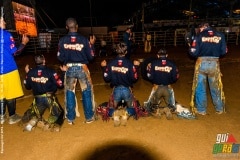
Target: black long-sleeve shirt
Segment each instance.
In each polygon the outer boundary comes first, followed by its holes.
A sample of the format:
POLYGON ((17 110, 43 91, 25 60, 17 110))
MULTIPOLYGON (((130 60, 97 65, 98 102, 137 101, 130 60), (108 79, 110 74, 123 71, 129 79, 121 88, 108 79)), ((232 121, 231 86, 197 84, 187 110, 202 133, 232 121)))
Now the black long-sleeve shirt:
POLYGON ((136 68, 130 60, 125 57, 123 57, 117 56, 116 58, 109 62, 109 64, 105 67, 103 67, 103 78, 105 81, 106 82, 110 82, 110 86, 113 87, 119 86, 121 85, 127 87, 133 87, 133 85, 138 79, 138 73, 136 68))
POLYGON ((149 79, 153 84, 162 85, 169 85, 175 83, 179 78, 179 73, 178 69, 173 61, 172 61, 166 58, 168 57, 162 56, 164 57, 161 57, 152 61, 151 63, 151 67, 148 67, 147 70, 147 76, 149 79))
POLYGON ((62 88, 63 86, 63 85, 62 81, 58 75, 54 70, 43 65, 39 65, 39 66, 29 70, 24 81, 25 88, 29 90, 32 89, 33 93, 33 95, 41 95, 49 92, 54 93, 57 91, 57 88, 62 88))
POLYGON ((189 52, 191 56, 196 58, 199 57, 220 57, 224 56, 227 52, 227 47, 224 34, 215 30, 210 27, 208 27, 198 34, 193 41, 189 52))
POLYGON ((89 62, 90 61, 94 59, 94 52, 92 52, 91 47, 87 38, 81 35, 76 32, 69 32, 66 36, 62 37, 59 41, 58 48, 58 52, 57 56, 60 61, 64 64, 71 63, 77 63, 88 64, 89 62))

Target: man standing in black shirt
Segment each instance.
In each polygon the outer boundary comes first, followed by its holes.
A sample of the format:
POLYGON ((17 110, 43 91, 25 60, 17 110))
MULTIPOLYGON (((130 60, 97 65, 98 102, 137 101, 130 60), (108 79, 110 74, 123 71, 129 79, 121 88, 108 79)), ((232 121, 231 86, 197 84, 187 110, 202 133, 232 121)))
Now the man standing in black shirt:
POLYGON ((94 59, 94 52, 92 52, 90 44, 88 38, 83 36, 78 33, 78 26, 77 22, 75 18, 68 18, 66 21, 66 27, 68 30, 68 34, 59 40, 57 57, 61 63, 65 66, 66 73, 65 74, 66 79, 65 80, 65 94, 66 108, 67 112, 66 116, 70 125, 74 124, 74 121, 76 117, 76 110, 75 112, 76 104, 75 93, 76 83, 79 82, 82 92, 82 100, 84 111, 85 119, 85 123, 92 123, 95 119, 94 115, 95 105, 92 81, 91 79, 89 70, 87 65, 90 61, 94 59))

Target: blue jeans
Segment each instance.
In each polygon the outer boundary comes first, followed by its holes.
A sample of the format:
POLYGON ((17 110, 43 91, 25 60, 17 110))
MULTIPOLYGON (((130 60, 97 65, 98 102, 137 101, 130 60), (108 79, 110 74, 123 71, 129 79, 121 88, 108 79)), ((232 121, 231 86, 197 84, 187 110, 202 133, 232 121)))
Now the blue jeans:
POLYGON ((77 81, 79 82, 82 92, 82 101, 83 105, 84 113, 86 120, 89 120, 93 118, 94 114, 95 102, 94 104, 93 87, 91 81, 90 74, 86 66, 85 65, 85 69, 84 66, 72 66, 71 68, 70 66, 66 72, 65 87, 66 96, 65 100, 66 102, 66 106, 67 112, 66 117, 71 121, 75 120, 76 116, 75 107, 76 107, 75 94, 75 90, 77 81))
POLYGON ((195 68, 196 85, 195 92, 195 104, 198 112, 202 112, 206 113, 207 107, 207 93, 206 88, 207 90, 207 85, 209 85, 211 97, 216 111, 223 111, 225 106, 225 99, 223 91, 223 84, 222 86, 220 67, 219 63, 218 58, 209 57, 205 57, 197 60, 195 68))
POLYGON ((114 108, 116 108, 118 103, 122 101, 123 99, 126 103, 128 108, 129 107, 133 107, 132 104, 132 93, 129 87, 119 86, 115 87, 114 86, 113 92, 114 108))

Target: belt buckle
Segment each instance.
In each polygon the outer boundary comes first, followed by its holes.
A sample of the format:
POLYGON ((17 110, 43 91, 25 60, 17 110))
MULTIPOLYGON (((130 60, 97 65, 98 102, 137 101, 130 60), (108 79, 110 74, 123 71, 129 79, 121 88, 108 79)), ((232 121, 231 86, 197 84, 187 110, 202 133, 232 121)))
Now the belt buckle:
POLYGON ((72 67, 72 63, 67 63, 66 67, 67 66, 68 67, 72 67))
POLYGON ((47 97, 52 98, 53 97, 53 93, 46 93, 46 95, 47 97))

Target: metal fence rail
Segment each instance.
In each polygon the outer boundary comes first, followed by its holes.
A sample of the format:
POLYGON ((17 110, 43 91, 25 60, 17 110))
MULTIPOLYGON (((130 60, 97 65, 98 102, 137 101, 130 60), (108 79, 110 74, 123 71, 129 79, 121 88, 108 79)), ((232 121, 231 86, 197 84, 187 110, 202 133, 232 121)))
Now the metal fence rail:
MULTIPOLYGON (((30 41, 28 45, 26 47, 24 52, 32 53, 45 52, 56 52, 57 50, 59 38, 65 35, 65 33, 45 33, 38 37, 30 37, 30 41)), ((182 29, 178 29, 180 30, 170 31, 150 31, 151 35, 151 43, 153 47, 178 46, 180 46, 187 45, 185 41, 185 35, 187 31, 188 30, 182 29)), ((117 42, 122 41, 122 38, 123 32, 118 32, 117 34, 109 33, 108 34, 94 33, 97 39, 95 45, 96 49, 100 48, 101 41, 102 39, 106 41, 107 47, 108 49, 112 49, 117 42)), ((228 44, 238 45, 240 43, 239 36, 239 31, 237 32, 224 32, 227 43, 228 44)), ((137 47, 142 47, 144 46, 145 34, 144 32, 134 32, 133 35, 134 41, 134 45, 139 46, 137 47)), ((19 35, 15 35, 15 36, 17 42, 19 38, 20 39, 19 35)))

